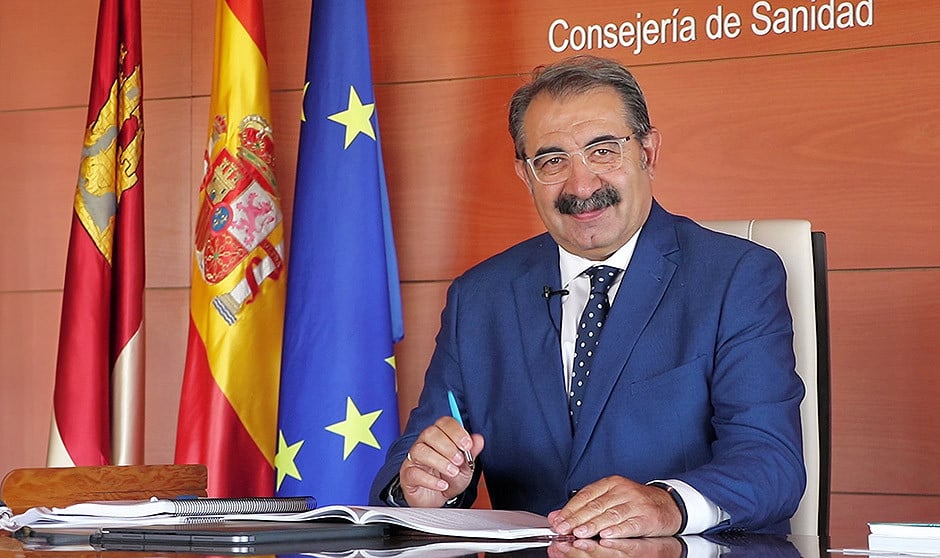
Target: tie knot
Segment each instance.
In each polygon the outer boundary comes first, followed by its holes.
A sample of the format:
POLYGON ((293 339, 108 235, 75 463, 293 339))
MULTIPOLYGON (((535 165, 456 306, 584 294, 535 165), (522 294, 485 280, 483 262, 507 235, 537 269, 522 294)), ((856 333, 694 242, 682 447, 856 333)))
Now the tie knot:
POLYGON ((620 273, 621 269, 611 266, 599 265, 591 267, 584 272, 590 277, 591 283, 591 292, 593 293, 606 295, 612 284, 620 273))

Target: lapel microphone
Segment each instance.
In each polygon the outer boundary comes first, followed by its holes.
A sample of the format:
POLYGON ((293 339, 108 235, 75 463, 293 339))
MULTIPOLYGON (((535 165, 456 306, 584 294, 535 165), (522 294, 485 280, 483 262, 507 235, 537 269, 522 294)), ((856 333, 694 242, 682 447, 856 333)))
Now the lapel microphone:
POLYGON ((558 295, 561 296, 568 295, 570 292, 566 289, 553 290, 550 286, 545 285, 543 288, 543 297, 547 300, 554 296, 558 295))
POLYGON ((569 290, 562 288, 563 289, 553 290, 550 286, 546 285, 543 288, 543 294, 552 324, 559 336, 561 335, 561 331, 557 323, 556 323, 554 314, 552 313, 550 299, 556 295, 560 296, 569 295, 569 290))

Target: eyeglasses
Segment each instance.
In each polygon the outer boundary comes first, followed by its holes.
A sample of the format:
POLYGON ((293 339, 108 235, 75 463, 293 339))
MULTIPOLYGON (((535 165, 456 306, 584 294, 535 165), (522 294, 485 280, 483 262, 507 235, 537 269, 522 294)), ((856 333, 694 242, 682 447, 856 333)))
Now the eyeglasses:
POLYGON ((601 174, 619 169, 623 162, 623 146, 632 136, 627 136, 621 138, 599 141, 586 146, 578 151, 570 152, 549 152, 526 160, 538 182, 547 185, 557 184, 565 181, 572 175, 572 157, 576 155, 580 157, 587 169, 596 174, 601 174))

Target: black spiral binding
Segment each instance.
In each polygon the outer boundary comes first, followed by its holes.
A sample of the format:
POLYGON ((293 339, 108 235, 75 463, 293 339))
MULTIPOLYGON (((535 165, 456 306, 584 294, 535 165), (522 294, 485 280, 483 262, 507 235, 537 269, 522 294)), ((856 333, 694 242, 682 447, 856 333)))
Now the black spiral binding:
POLYGON ((173 500, 176 515, 191 516, 262 513, 280 513, 309 511, 316 508, 316 499, 312 497, 257 497, 235 498, 198 498, 173 500))

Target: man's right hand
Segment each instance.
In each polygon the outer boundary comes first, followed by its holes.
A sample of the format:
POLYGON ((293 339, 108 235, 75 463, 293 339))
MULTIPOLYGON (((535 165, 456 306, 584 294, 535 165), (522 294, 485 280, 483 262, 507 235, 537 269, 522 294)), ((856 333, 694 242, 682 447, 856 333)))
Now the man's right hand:
POLYGON ((478 434, 470 435, 453 417, 446 416, 440 418, 432 425, 421 432, 408 454, 399 471, 399 479, 403 494, 410 507, 441 507, 448 501, 462 494, 467 488, 473 476, 473 469, 466 459, 465 449, 475 460, 484 447, 484 438, 478 434))

